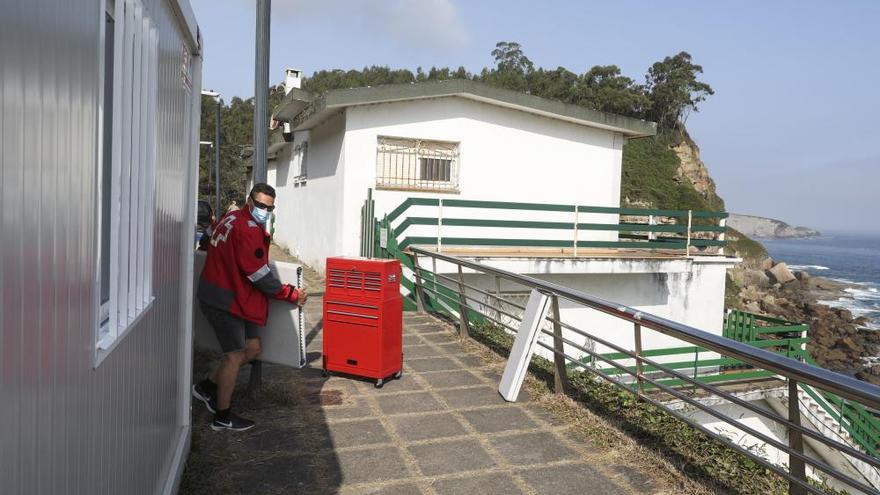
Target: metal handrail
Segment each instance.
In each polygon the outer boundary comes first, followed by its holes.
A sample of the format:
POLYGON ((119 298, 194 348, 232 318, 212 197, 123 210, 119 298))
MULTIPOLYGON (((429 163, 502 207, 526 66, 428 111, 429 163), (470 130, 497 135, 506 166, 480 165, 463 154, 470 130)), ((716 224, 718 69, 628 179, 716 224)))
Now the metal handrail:
POLYGON ((798 361, 686 325, 596 297, 561 285, 416 247, 410 247, 412 252, 476 270, 514 280, 521 284, 543 292, 553 293, 565 299, 629 321, 721 354, 736 358, 749 365, 769 370, 785 377, 823 389, 873 408, 880 410, 880 386, 873 385, 848 376, 798 361))
MULTIPOLYGON (((508 280, 549 295, 556 300, 561 298, 633 323, 636 333, 636 352, 630 351, 562 322, 559 314, 546 318, 557 327, 553 334, 545 330, 540 331, 557 341, 553 348, 542 342, 537 343, 557 356, 557 373, 564 360, 580 362, 564 352, 563 343, 621 370, 637 379, 638 390, 624 387, 644 400, 666 410, 671 414, 789 480, 791 493, 825 493, 806 482, 805 465, 811 466, 850 486, 866 493, 880 492, 819 459, 804 455, 802 437, 812 438, 853 458, 866 462, 875 469, 880 465, 880 460, 800 425, 800 411, 790 403, 788 419, 758 408, 747 402, 654 361, 641 354, 640 328, 645 327, 720 354, 735 358, 745 364, 770 371, 789 380, 789 395, 801 383, 813 386, 873 408, 880 404, 880 388, 834 372, 800 362, 774 353, 608 301, 560 285, 463 259, 411 246, 408 251, 414 256, 423 255, 458 266, 458 280, 420 268, 416 260, 414 269, 416 297, 420 298, 418 290, 428 290, 465 313, 472 311, 514 332, 514 328, 495 318, 468 305, 467 300, 471 300, 486 308, 496 310, 492 305, 465 294, 467 288, 490 297, 499 303, 504 299, 463 283, 462 268, 508 280), (656 399, 645 394, 642 388, 643 383, 654 385, 659 390, 691 405, 792 456, 790 469, 785 470, 666 407, 656 399), (789 446, 718 412, 685 395, 673 387, 662 384, 641 371, 645 364, 784 425, 790 430, 789 446), (558 331, 562 326, 599 344, 612 348, 636 360, 636 370, 631 369, 563 337, 558 331), (459 286, 459 290, 440 284, 457 295, 459 299, 431 290, 420 282, 425 280, 423 271, 459 286)), ((588 371, 618 386, 623 384, 594 369, 583 367, 588 371)), ((467 314, 461 314, 462 326, 467 326, 467 314)), ((557 386, 563 382, 557 377, 557 386)), ((518 318, 505 312, 505 316, 518 318)))

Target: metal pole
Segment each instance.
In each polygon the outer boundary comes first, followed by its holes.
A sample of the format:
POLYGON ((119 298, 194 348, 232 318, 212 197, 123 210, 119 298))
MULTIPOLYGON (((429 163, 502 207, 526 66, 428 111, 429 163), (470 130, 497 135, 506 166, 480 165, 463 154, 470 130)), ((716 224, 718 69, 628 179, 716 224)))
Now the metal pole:
POLYGON ((216 179, 215 184, 215 215, 218 219, 221 216, 220 211, 221 204, 220 199, 220 188, 221 184, 220 175, 220 122, 221 102, 219 96, 216 98, 215 125, 214 153, 215 157, 215 175, 216 179))
POLYGON ((257 0, 256 25, 255 74, 255 93, 253 146, 254 150, 253 157, 253 180, 254 184, 267 181, 267 174, 268 104, 269 78, 270 25, 271 0, 257 0))
POLYGON ((417 310, 420 314, 425 312, 424 301, 425 295, 423 289, 423 285, 424 281, 422 276, 417 254, 413 253, 410 255, 412 257, 416 284, 415 291, 417 310))
POLYGON ((459 299, 460 321, 460 333, 463 338, 469 336, 468 323, 469 325, 468 316, 468 308, 465 293, 465 289, 463 279, 463 274, 461 265, 458 265, 459 285, 459 299))
MULTIPOLYGON (((267 182, 268 113, 269 69, 271 0, 257 0, 255 47, 255 92, 253 146, 253 184, 267 182)), ((252 363, 250 382, 248 387, 254 396, 262 386, 262 363, 255 359, 252 363)))
MULTIPOLYGON (((796 426, 801 426, 801 416, 799 411, 798 388, 797 382, 789 377, 788 382, 789 422, 796 426)), ((805 464, 803 460, 789 454, 790 475, 802 481, 806 482, 805 464)), ((803 454, 803 438, 801 432, 793 428, 788 428, 789 442, 789 446, 793 451, 803 454)), ((799 485, 793 481, 789 481, 789 495, 804 495, 807 493, 803 486, 799 485)))
POLYGON ((502 316, 501 310, 502 312, 501 285, 501 280, 499 276, 495 276, 495 294, 496 298, 495 303, 497 304, 496 309, 496 319, 501 320, 502 316))
POLYGON ((636 351, 636 375, 638 388, 640 396, 644 395, 643 380, 643 367, 641 359, 642 355, 642 348, 641 325, 638 323, 634 323, 634 336, 636 351))
POLYGON ((551 302, 555 321, 553 323, 554 347, 554 361, 555 365, 554 376, 554 392, 558 394, 561 393, 568 393, 569 385, 565 361, 563 341, 562 340, 561 315, 559 307, 558 297, 553 294, 551 302))

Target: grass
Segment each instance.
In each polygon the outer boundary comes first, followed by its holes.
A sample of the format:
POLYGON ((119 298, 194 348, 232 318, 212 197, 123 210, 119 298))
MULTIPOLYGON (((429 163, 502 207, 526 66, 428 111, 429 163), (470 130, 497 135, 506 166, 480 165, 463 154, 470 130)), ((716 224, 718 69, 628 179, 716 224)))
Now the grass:
POLYGON ((681 163, 676 153, 669 148, 670 142, 669 138, 660 136, 631 140, 624 146, 622 166, 622 196, 632 201, 647 202, 660 209, 669 209, 711 211, 723 211, 723 202, 718 197, 706 199, 698 192, 688 180, 682 180, 677 173, 681 163))
POLYGON ((744 261, 751 263, 757 262, 767 257, 768 253, 766 249, 761 243, 750 238, 735 229, 728 228, 728 246, 736 255, 744 259, 744 261))

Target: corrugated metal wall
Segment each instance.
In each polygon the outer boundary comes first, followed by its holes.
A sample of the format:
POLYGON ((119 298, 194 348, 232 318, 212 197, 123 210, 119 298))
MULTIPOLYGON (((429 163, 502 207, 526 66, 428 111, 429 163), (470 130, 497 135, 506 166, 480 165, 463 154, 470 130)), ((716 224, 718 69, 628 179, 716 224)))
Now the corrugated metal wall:
POLYGON ((185 246, 193 239, 185 218, 192 213, 189 166, 194 139, 192 98, 198 98, 198 80, 189 93, 181 85, 181 26, 167 0, 144 0, 159 30, 159 82, 154 279, 155 302, 145 317, 95 369, 96 180, 100 47, 99 32, 104 16, 100 0, 0 0, 0 228, 0 494, 68 493, 103 494, 154 493, 162 489, 185 422, 181 409, 186 401, 181 393, 185 371, 181 280, 186 278, 185 246))

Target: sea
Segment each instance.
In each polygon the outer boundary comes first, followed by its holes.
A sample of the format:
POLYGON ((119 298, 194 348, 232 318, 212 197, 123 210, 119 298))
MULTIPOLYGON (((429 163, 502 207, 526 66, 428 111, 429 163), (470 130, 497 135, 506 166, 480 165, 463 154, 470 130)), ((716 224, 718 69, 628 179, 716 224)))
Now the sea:
POLYGON ((820 237, 804 239, 759 239, 774 260, 783 261, 793 270, 805 271, 811 275, 859 285, 857 288, 846 289, 848 295, 836 301, 824 301, 829 305, 846 308, 852 312, 854 316, 865 316, 871 320, 867 327, 880 330, 880 235, 832 234, 824 234, 820 237))

